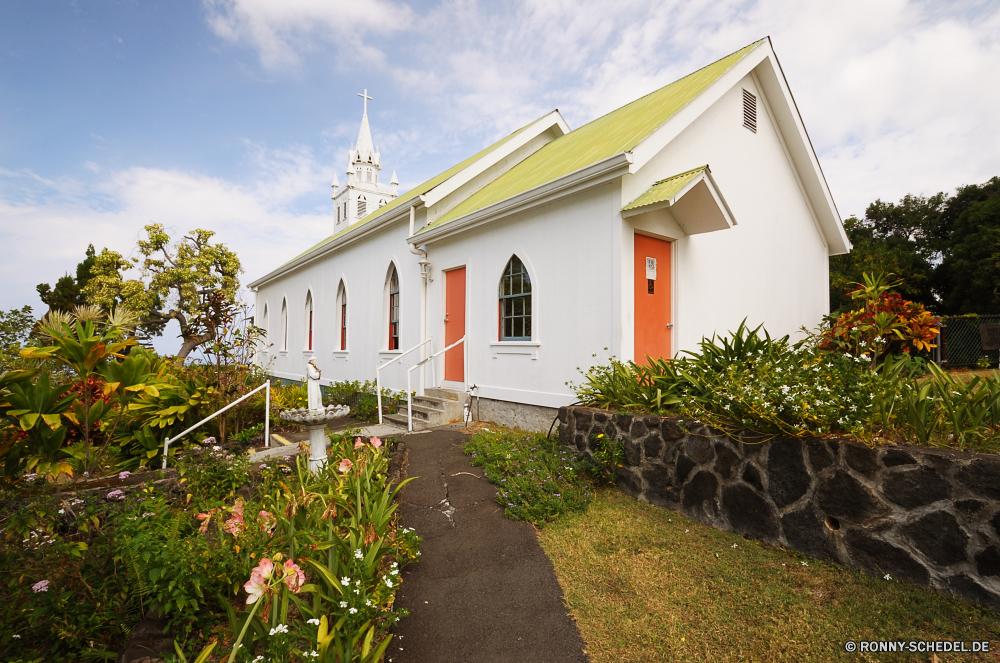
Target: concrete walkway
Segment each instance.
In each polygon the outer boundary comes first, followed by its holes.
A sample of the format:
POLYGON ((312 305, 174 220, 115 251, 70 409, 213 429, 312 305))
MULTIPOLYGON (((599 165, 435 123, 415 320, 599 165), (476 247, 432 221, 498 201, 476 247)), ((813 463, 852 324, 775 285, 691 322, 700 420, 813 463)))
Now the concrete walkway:
POLYGON ((453 429, 438 429, 425 434, 401 437, 409 449, 408 477, 419 477, 402 489, 401 525, 415 529, 423 539, 421 560, 404 569, 404 581, 397 596, 397 605, 411 612, 397 627, 385 659, 394 663, 581 662, 588 661, 576 623, 569 617, 551 563, 540 548, 531 524, 507 520, 494 498, 495 490, 480 468, 471 466, 461 447, 467 436, 453 429))

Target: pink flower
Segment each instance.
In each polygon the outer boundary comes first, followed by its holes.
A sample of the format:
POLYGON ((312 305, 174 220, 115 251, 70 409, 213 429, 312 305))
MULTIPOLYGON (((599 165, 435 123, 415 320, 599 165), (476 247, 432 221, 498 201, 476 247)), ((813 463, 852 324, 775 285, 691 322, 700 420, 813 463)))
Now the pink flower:
POLYGON ((223 530, 235 536, 245 529, 243 513, 243 501, 240 497, 236 502, 233 508, 231 517, 223 524, 223 530))
POLYGON ((248 592, 247 605, 251 605, 261 598, 268 589, 269 581, 273 577, 274 569, 273 562, 268 558, 262 558, 257 566, 252 570, 250 579, 244 586, 244 590, 248 592))
POLYGON ((211 519, 215 514, 217 510, 213 509, 206 513, 200 513, 197 515, 197 519, 203 521, 199 529, 200 533, 206 533, 209 523, 211 519))
POLYGON ((377 437, 372 437, 370 441, 373 447, 377 449, 381 447, 382 445, 382 441, 377 437))
POLYGON ((353 465, 350 459, 344 458, 339 464, 338 469, 341 473, 345 473, 351 470, 353 465))
POLYGON ((359 437, 358 437, 355 442, 354 447, 355 450, 363 448, 364 444, 361 438, 359 437))
POLYGON ((34 593, 44 592, 48 591, 48 586, 50 582, 49 580, 43 580, 31 586, 34 593))
POLYGON ((260 523, 261 530, 270 534, 273 531, 277 524, 276 518, 270 513, 262 509, 259 513, 261 524, 260 523))
POLYGON ((121 471, 118 476, 119 480, 125 480, 131 473, 128 471, 121 471))
POLYGON ((292 593, 298 593, 305 582, 305 575, 299 566, 290 559, 284 562, 284 576, 282 580, 292 593))

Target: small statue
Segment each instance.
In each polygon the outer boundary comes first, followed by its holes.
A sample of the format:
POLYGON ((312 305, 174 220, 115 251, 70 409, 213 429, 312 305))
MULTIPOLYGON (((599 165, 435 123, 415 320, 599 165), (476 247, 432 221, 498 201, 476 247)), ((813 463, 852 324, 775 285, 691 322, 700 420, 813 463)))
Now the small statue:
POLYGON ((321 372, 314 362, 314 360, 310 360, 307 365, 307 402, 309 411, 321 411, 324 409, 322 401, 322 391, 320 383, 321 372))

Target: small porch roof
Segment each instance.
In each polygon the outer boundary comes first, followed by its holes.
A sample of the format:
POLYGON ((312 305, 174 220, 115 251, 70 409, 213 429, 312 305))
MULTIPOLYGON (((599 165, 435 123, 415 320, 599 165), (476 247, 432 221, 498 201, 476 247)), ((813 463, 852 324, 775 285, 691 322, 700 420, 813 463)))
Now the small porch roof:
POLYGON ((667 208, 686 234, 691 235, 727 229, 737 224, 707 165, 699 167, 661 180, 652 185, 649 189, 622 208, 622 216, 627 218, 667 208))

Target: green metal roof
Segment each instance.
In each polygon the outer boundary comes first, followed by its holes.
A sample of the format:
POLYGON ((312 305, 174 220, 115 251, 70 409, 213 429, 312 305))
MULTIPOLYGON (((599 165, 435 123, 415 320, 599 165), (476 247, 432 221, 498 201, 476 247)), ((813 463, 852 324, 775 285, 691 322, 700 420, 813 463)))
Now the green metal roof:
POLYGON ((372 221, 395 208, 402 206, 419 196, 427 193, 464 169, 501 146, 538 121, 538 118, 520 129, 447 170, 428 180, 399 196, 380 208, 367 215, 347 228, 323 240, 292 259, 286 265, 347 234, 358 230, 372 221))
POLYGON ((707 165, 665 179, 657 182, 646 191, 624 207, 622 211, 632 210, 656 203, 670 200, 689 183, 708 169, 707 165))
POLYGON ((433 223, 421 229, 418 233, 436 227, 524 192, 617 154, 629 151, 691 102, 765 40, 760 40, 689 75, 597 119, 548 143, 507 172, 465 200, 433 223))

